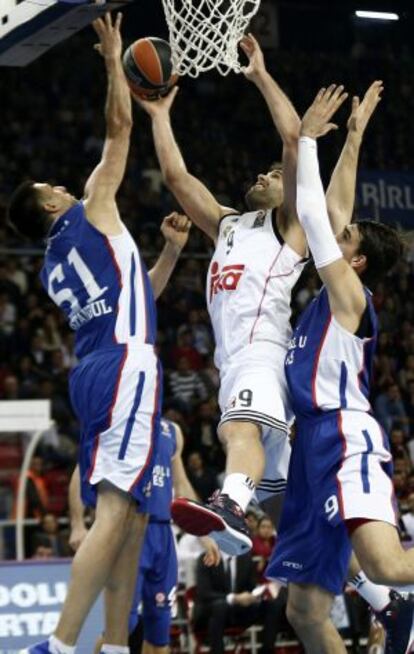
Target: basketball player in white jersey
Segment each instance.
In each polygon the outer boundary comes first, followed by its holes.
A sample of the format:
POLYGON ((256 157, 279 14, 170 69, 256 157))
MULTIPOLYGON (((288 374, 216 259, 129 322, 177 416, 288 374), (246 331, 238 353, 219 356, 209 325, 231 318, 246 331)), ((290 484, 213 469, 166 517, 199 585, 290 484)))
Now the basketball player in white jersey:
MULTIPOLYGON (((250 34, 240 42, 250 61, 243 74, 258 87, 266 102, 283 143, 283 164, 260 176, 245 197, 250 212, 240 215, 233 210, 220 205, 202 183, 188 172, 172 132, 169 113, 177 90, 158 102, 139 102, 152 118, 154 140, 164 180, 188 215, 216 244, 207 280, 207 304, 214 329, 216 344, 215 362, 220 370, 221 385, 219 399, 222 415, 218 433, 227 450, 226 476, 222 490, 204 507, 179 499, 174 502, 173 513, 175 521, 185 530, 196 535, 212 535, 223 550, 231 554, 239 554, 249 549, 251 542, 244 524, 244 512, 256 489, 259 500, 284 490, 290 449, 286 436, 289 419, 284 372, 284 359, 291 332, 289 320, 291 291, 302 271, 307 250, 304 235, 296 215, 296 161, 300 120, 292 104, 266 70, 263 55, 256 40, 250 34)), ((332 203, 341 187, 333 178, 332 203)))
MULTIPOLYGON (((399 262, 403 250, 401 238, 394 228, 371 221, 349 224, 350 215, 337 216, 335 239, 330 223, 318 166, 316 139, 336 127, 329 121, 347 96, 334 86, 320 91, 302 122, 298 162, 298 210, 319 275, 324 283, 320 293, 299 318, 285 362, 288 385, 297 420, 297 428, 290 467, 288 484, 278 536, 278 542, 267 570, 268 577, 282 579, 289 584, 288 616, 309 654, 345 654, 346 649, 330 618, 330 613, 334 595, 342 591, 353 547, 363 568, 372 581, 392 585, 412 585, 414 580, 414 549, 405 551, 401 546, 396 528, 395 500, 391 476, 392 468, 388 439, 372 415, 369 399, 372 364, 378 330, 371 294, 362 283, 375 283, 399 262)), ((391 596, 385 609, 378 615, 388 628, 386 654, 408 654, 414 642, 413 601, 391 596), (398 621, 398 630, 392 627, 398 621)))

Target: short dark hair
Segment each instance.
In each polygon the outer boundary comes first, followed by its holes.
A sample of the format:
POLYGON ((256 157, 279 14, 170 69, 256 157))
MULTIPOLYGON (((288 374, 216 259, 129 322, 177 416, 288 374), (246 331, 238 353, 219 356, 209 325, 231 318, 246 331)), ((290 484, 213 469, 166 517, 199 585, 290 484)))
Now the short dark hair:
POLYGON ((404 252, 404 243, 400 233, 394 228, 386 224, 370 220, 362 220, 357 222, 361 239, 359 250, 359 254, 365 255, 367 260, 367 268, 361 275, 361 279, 366 286, 372 287, 383 277, 394 268, 401 258, 404 252))
POLYGON ((7 210, 7 216, 8 222, 12 229, 20 235, 31 240, 40 240, 45 236, 48 230, 48 213, 44 210, 39 201, 38 192, 34 186, 35 182, 31 180, 28 180, 19 185, 15 190, 10 198, 7 210))

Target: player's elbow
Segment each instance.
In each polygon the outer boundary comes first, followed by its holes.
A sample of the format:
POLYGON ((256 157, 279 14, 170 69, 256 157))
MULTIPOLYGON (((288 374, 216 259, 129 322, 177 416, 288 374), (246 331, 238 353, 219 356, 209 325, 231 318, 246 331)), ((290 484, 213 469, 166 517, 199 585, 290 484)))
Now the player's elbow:
POLYGON ((121 115, 112 117, 107 120, 107 133, 109 137, 113 138, 125 136, 129 137, 132 129, 133 124, 132 117, 128 115, 121 115))
POLYGON ((173 192, 181 187, 184 181, 187 174, 185 170, 174 166, 166 165, 162 171, 163 180, 168 189, 173 192))

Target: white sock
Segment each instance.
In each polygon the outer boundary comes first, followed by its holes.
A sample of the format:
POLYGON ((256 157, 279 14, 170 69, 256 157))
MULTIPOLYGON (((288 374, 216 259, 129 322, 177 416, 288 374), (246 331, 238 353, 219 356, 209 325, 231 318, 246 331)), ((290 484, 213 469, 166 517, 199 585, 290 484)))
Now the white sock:
POLYGON ((70 646, 65 644, 53 635, 49 639, 49 648, 52 654, 75 654, 75 646, 70 646))
POLYGON ((254 482, 247 476, 241 473, 232 473, 226 476, 221 493, 226 494, 233 500, 238 503, 242 510, 245 512, 248 505, 252 498, 256 488, 254 482))
POLYGON ((390 602, 390 589, 382 585, 375 584, 368 579, 362 569, 354 578, 348 581, 349 585, 353 587, 357 591, 360 596, 364 598, 371 607, 376 611, 382 611, 390 602))
POLYGON ((103 652, 106 654, 130 654, 130 650, 128 646, 115 645, 111 644, 103 644, 101 647, 101 652, 103 652))

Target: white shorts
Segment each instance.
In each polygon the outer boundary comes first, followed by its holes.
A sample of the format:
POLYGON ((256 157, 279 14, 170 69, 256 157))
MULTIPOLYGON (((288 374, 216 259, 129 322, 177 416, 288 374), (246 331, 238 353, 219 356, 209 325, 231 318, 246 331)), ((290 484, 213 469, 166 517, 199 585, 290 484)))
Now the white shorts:
POLYGON ((338 429, 341 435, 343 446, 343 461, 337 476, 339 501, 343 519, 362 518, 387 522, 396 526, 395 498, 392 480, 392 458, 389 450, 388 439, 378 422, 368 413, 344 410, 340 412, 340 418, 338 422, 338 429))
POLYGON ((290 445, 287 437, 292 415, 287 394, 287 386, 284 371, 285 349, 263 342, 258 342, 244 349, 220 370, 221 384, 219 394, 219 404, 222 412, 220 424, 230 421, 245 421, 260 425, 262 433, 262 442, 265 449, 265 470, 263 478, 257 489, 258 500, 261 501, 267 497, 285 491, 290 454, 290 445))
POLYGON ((96 351, 84 357, 72 372, 70 382, 72 403, 81 424, 79 459, 83 502, 94 507, 96 500, 97 484, 105 479, 118 488, 131 494, 139 503, 143 510, 146 503, 151 480, 153 460, 158 444, 160 413, 160 390, 162 383, 162 371, 152 346, 144 344, 136 348, 120 345, 96 351))

